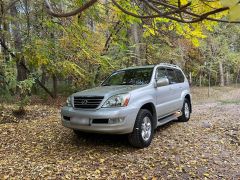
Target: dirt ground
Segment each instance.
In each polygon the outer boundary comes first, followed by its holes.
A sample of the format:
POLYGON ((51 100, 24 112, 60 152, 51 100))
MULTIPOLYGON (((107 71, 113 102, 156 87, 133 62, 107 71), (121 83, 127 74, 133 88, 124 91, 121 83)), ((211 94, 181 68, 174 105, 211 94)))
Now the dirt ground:
POLYGON ((152 143, 149 148, 141 149, 137 149, 133 148, 129 145, 125 136, 120 136, 89 134, 85 134, 81 137, 77 137, 72 131, 62 126, 60 122, 59 108, 37 104, 27 107, 28 115, 20 119, 12 116, 10 111, 14 106, 5 104, 0 113, 0 179, 80 179, 189 179, 240 179, 240 89, 230 87, 222 88, 215 88, 211 89, 211 98, 207 98, 207 88, 193 88, 193 112, 190 121, 186 123, 173 122, 157 129, 152 143))

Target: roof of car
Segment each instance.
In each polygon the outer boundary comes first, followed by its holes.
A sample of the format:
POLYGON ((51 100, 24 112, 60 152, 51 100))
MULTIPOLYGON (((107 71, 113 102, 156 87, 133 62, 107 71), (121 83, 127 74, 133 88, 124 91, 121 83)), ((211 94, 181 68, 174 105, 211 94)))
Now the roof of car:
POLYGON ((143 66, 136 66, 120 69, 123 70, 133 69, 146 68, 153 68, 157 65, 147 65, 143 66))
POLYGON ((158 65, 160 66, 171 67, 176 68, 180 68, 176 65, 167 63, 159 63, 161 64, 151 65, 140 66, 136 66, 120 69, 123 70, 133 69, 146 68, 153 68, 158 65))

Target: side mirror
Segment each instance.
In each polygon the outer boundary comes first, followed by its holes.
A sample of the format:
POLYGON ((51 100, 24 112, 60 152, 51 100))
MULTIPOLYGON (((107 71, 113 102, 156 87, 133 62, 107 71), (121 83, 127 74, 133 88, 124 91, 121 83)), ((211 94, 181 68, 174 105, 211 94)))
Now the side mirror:
POLYGON ((164 86, 169 85, 169 81, 168 78, 165 77, 163 78, 158 79, 156 83, 157 87, 161 87, 164 86))

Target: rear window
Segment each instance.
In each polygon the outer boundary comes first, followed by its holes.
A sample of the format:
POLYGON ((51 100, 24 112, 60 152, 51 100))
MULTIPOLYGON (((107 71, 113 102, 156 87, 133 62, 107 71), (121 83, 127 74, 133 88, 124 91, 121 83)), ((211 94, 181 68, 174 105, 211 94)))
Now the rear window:
POLYGON ((181 70, 177 69, 175 69, 175 73, 178 81, 178 83, 183 83, 185 79, 183 74, 181 70))
POLYGON ((178 83, 178 79, 176 75, 174 70, 169 68, 168 70, 167 68, 167 76, 171 85, 172 84, 178 83))

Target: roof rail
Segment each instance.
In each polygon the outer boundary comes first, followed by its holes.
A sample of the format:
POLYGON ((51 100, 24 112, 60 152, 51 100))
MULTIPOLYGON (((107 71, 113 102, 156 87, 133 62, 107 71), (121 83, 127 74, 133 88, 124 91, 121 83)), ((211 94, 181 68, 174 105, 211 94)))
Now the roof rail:
POLYGON ((161 63, 158 65, 161 65, 173 67, 179 68, 179 66, 173 64, 167 63, 161 63))

